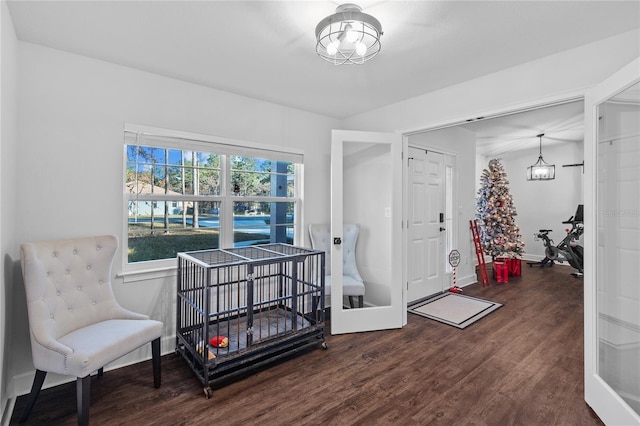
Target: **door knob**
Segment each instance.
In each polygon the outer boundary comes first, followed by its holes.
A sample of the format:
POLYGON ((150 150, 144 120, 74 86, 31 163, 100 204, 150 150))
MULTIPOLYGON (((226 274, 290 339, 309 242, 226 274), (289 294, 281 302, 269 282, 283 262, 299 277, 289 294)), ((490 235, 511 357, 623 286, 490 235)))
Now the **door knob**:
POLYGON ((333 240, 333 244, 336 245, 340 245, 342 242, 340 237, 334 237, 333 240))
POLYGON ((447 228, 441 227, 440 226, 440 231, 445 231, 446 229, 447 228))

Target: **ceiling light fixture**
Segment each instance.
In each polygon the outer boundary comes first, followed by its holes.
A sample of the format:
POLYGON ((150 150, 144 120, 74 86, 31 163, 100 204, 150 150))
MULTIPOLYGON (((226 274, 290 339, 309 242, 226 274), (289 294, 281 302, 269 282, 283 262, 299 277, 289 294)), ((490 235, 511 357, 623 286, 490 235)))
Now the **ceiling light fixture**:
POLYGON ((538 161, 533 165, 527 168, 527 180, 551 180, 555 179, 555 165, 548 164, 543 160, 542 151, 542 136, 544 136, 544 133, 535 136, 540 138, 540 142, 539 155, 538 161))
POLYGON ((354 4, 349 3, 338 6, 335 14, 329 16, 320 21, 315 31, 317 41, 316 51, 320 57, 336 65, 351 64, 361 64, 377 55, 381 48, 380 38, 383 34, 380 22, 370 15, 361 12, 362 8, 354 4))

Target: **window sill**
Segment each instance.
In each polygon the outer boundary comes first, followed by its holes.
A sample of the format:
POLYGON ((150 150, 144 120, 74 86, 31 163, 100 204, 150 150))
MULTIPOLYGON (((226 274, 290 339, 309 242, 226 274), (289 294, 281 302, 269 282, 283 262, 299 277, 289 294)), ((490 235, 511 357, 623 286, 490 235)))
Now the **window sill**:
POLYGON ((122 279, 124 283, 138 282, 177 276, 177 265, 168 265, 164 266, 148 267, 144 269, 134 269, 123 271, 115 276, 122 279))

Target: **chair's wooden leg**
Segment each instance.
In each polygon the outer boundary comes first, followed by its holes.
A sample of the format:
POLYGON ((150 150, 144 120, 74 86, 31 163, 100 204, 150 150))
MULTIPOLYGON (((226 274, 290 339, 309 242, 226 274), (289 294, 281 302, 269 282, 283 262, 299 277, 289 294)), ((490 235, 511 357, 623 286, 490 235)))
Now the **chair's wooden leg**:
MULTIPOLYGON (((352 308, 356 308, 355 300, 355 296, 348 296, 349 300, 350 307, 352 308)), ((358 298, 358 306, 356 307, 363 308, 364 306, 363 296, 357 296, 358 298)))
POLYGON ((160 341, 160 337, 151 342, 152 348, 152 362, 154 385, 155 388, 159 388, 161 385, 161 362, 160 341))
POLYGON ((19 420, 20 423, 25 422, 28 418, 38 396, 41 389, 46 376, 47 372, 36 369, 36 373, 34 379, 31 390, 21 416, 19 420))
POLYGON ((88 375, 82 378, 78 377, 76 383, 77 401, 78 423, 79 426, 84 426, 89 424, 89 417, 90 395, 90 383, 91 375, 88 375))

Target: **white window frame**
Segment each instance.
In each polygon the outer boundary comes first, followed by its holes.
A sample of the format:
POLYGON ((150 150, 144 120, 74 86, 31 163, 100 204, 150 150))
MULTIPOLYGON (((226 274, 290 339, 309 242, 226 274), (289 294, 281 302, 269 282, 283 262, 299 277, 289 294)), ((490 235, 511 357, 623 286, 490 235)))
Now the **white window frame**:
MULTIPOLYGON (((294 148, 232 139, 228 138, 129 123, 124 124, 124 134, 137 134, 150 139, 140 145, 163 147, 174 149, 195 150, 220 154, 224 157, 225 165, 221 164, 221 195, 206 197, 208 201, 221 200, 221 219, 220 247, 233 247, 233 202, 294 202, 294 245, 302 245, 303 241, 303 189, 304 151, 294 148), (230 172, 230 159, 232 155, 270 159, 295 163, 295 192, 293 197, 235 196, 228 192, 228 176, 230 172), (228 202, 222 202, 225 198, 228 202)), ((121 238, 122 272, 119 276, 126 282, 165 277, 175 273, 177 266, 175 259, 166 259, 128 263, 128 202, 132 199, 132 195, 123 190, 123 201, 121 209, 123 216, 123 222, 121 238)), ((123 145, 123 189, 126 183, 126 167, 127 157, 126 146, 131 143, 125 138, 123 145)), ((174 201, 175 197, 159 194, 151 198, 158 201, 174 201)))

